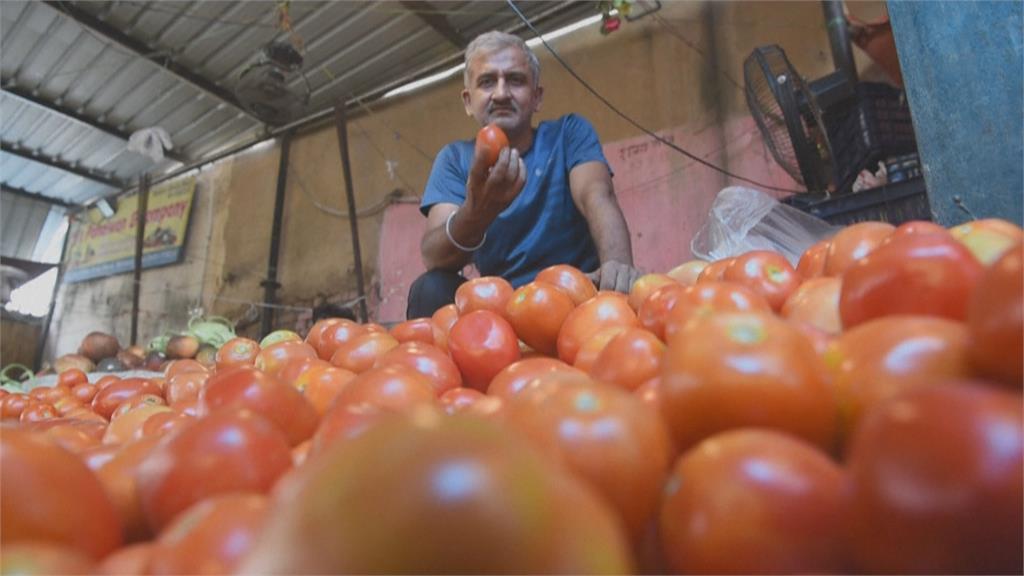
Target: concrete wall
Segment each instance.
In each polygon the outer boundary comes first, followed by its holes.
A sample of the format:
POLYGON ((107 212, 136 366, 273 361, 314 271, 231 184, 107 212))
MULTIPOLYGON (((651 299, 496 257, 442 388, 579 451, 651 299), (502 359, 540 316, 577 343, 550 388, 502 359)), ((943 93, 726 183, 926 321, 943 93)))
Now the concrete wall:
MULTIPOLYGON (((750 118, 741 88, 743 60, 756 45, 780 43, 803 76, 814 79, 833 70, 820 3, 810 2, 699 2, 667 1, 662 10, 603 37, 594 27, 556 40, 553 44, 565 60, 602 95, 641 125, 672 137, 676 144, 726 168, 774 186, 796 186, 772 161, 750 118)), ((478 127, 461 107, 461 76, 374 107, 373 112, 350 121, 348 131, 364 273, 370 291, 371 317, 392 322, 404 307, 404 284, 415 274, 419 259, 415 213, 409 206, 387 207, 387 196, 416 197, 422 192, 435 152, 452 139, 472 137, 478 127)), ((241 322, 245 334, 257 331, 261 286, 266 271, 279 152, 276 145, 227 160, 201 173, 186 264, 143 273, 143 340, 183 323, 192 304, 241 322)), ((537 121, 576 111, 593 121, 616 173, 615 184, 631 227, 637 261, 665 267, 671 259, 651 257, 663 252, 680 261, 689 257, 689 240, 703 221, 715 193, 731 180, 665 148, 653 146, 634 154, 650 138, 608 109, 559 66, 543 47, 538 47, 546 100, 537 121)), ((309 308, 321 301, 345 302, 355 297, 354 268, 346 210, 342 172, 334 126, 330 124, 292 141, 280 256, 279 297, 286 308, 276 310, 276 326, 301 329, 308 324, 309 308)), ((70 351, 91 328, 114 330, 123 340, 127 338, 131 276, 121 276, 64 287, 58 304, 57 351, 70 351)), ((863 18, 873 18, 882 10, 883 2, 857 3, 854 11, 863 18)), ((856 55, 862 77, 879 76, 859 51, 856 55)))

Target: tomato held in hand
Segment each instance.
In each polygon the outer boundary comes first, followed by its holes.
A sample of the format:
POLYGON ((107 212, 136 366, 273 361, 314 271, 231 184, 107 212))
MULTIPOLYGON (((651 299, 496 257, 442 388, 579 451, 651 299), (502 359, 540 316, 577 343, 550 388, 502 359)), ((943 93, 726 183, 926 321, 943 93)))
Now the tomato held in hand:
POLYGON ((512 327, 504 318, 488 310, 479 310, 460 317, 454 324, 449 335, 448 344, 451 355, 462 375, 464 385, 482 391, 486 391, 491 379, 507 366, 520 359, 521 354, 518 344, 518 340, 512 327))
POLYGON ((479 130, 477 135, 475 147, 476 153, 484 158, 487 167, 493 166, 497 161, 501 150, 509 146, 509 142, 507 137, 503 130, 495 124, 488 124, 479 130))

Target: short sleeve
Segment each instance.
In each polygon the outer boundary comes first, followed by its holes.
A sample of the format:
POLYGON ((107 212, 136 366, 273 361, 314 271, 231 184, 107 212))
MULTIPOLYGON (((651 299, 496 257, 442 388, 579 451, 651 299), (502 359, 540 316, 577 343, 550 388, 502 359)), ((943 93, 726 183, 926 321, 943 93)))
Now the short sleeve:
POLYGON ((569 114, 564 117, 565 148, 567 164, 567 168, 571 170, 578 165, 593 161, 599 161, 609 166, 605 157, 596 131, 588 120, 577 114, 569 114))
POLYGON ((444 147, 436 157, 427 182, 420 208, 422 214, 427 215, 432 206, 439 203, 448 203, 460 205, 465 201, 465 189, 467 177, 467 168, 463 167, 457 145, 460 143, 454 142, 444 147))

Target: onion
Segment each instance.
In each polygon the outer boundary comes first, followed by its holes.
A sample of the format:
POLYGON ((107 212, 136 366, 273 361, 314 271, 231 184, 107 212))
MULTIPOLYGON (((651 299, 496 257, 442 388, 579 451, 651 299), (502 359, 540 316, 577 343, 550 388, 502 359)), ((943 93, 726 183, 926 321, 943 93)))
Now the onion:
POLYGON ((170 339, 167 345, 167 357, 173 359, 181 359, 194 358, 198 351, 200 345, 199 340, 194 337, 186 335, 175 336, 170 339))
POLYGON ((58 374, 72 368, 77 368, 87 373, 92 371, 95 367, 94 363, 88 358, 82 355, 74 354, 67 354, 56 359, 53 364, 53 368, 58 374))
POLYGON ((116 337, 99 331, 95 331, 89 333, 83 340, 79 348, 79 353, 94 362, 97 362, 105 358, 116 356, 120 349, 120 345, 116 337))

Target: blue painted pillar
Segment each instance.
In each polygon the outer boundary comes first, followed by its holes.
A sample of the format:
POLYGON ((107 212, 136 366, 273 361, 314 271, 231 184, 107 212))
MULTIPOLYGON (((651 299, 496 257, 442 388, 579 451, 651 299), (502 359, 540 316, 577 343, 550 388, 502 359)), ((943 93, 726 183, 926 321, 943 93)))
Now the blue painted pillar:
POLYGON ((912 115, 930 201, 939 223, 947 226, 971 220, 968 211, 978 218, 998 217, 1022 224, 1022 199, 1024 195, 1024 105, 1022 101, 1022 78, 1024 74, 1022 2, 982 1, 924 2, 901 0, 887 3, 912 115))

